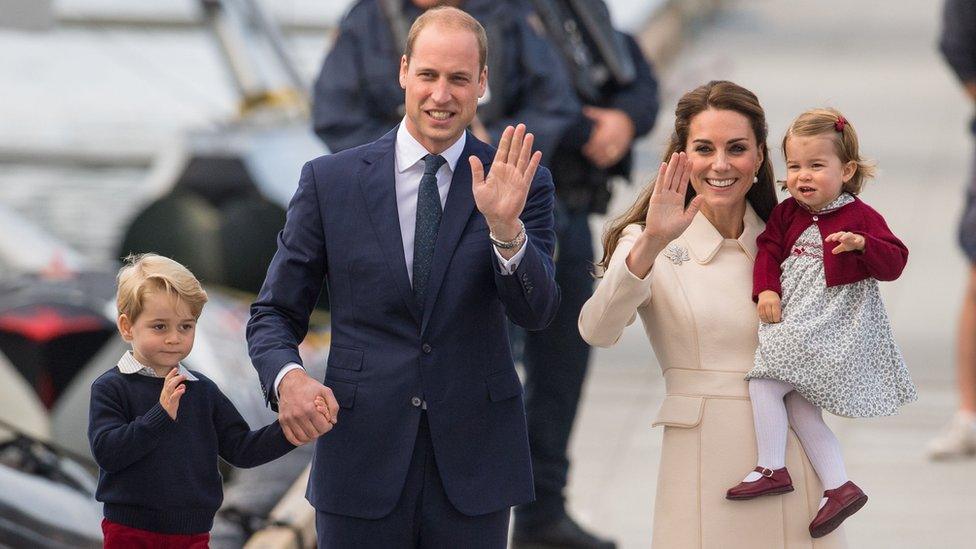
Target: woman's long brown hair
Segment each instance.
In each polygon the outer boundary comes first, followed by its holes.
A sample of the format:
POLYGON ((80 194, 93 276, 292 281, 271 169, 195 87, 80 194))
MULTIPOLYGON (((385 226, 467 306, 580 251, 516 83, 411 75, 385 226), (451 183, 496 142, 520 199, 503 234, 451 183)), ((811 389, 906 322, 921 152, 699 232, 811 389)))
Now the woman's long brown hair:
MULTIPOLYGON (((768 131, 764 112, 755 94, 737 84, 727 81, 712 81, 685 94, 679 101, 676 108, 674 130, 662 161, 668 161, 673 153, 685 151, 691 118, 708 109, 737 111, 749 120, 759 147, 763 155, 763 160, 757 175, 758 180, 748 191, 746 198, 761 219, 767 220, 777 201, 774 185, 774 175, 766 142, 768 131)), ((600 273, 605 272, 625 226, 636 223, 644 226, 649 206, 649 201, 655 181, 651 181, 640 193, 634 204, 624 213, 611 222, 603 237, 604 254, 597 266, 600 273)), ((685 200, 685 207, 697 195, 692 186, 688 185, 685 200)))

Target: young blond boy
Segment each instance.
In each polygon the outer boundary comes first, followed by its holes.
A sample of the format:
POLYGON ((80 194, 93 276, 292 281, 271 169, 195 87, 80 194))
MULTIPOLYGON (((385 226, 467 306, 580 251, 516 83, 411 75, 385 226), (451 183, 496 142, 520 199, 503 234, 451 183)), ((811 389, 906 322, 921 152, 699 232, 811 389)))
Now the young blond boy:
POLYGON ((88 434, 92 453, 100 468, 96 499, 104 503, 103 531, 105 548, 142 546, 143 542, 155 547, 207 547, 215 513, 222 502, 222 480, 217 468, 217 456, 237 467, 253 467, 279 458, 294 448, 285 437, 277 421, 254 432, 218 387, 201 373, 189 371, 180 363, 192 350, 196 324, 208 296, 189 269, 168 258, 152 254, 130 256, 118 274, 118 328, 122 338, 133 346, 121 358, 117 365, 92 383, 88 434))

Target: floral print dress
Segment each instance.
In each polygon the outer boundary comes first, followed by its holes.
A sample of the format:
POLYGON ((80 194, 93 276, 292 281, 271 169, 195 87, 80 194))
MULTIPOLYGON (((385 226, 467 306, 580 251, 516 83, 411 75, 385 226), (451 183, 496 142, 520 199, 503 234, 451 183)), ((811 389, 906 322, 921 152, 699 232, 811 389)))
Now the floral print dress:
MULTIPOLYGON (((915 400, 917 393, 900 350, 894 340, 888 317, 881 298, 877 280, 870 278, 850 284, 827 287, 823 263, 824 245, 818 226, 815 222, 798 237, 791 254, 782 264, 782 322, 772 324, 760 323, 759 338, 754 367, 745 379, 760 378, 775 379, 789 383, 811 403, 836 415, 848 417, 875 417, 895 414, 899 407, 915 400)), ((851 195, 844 193, 821 211, 826 213, 855 201, 851 195)))

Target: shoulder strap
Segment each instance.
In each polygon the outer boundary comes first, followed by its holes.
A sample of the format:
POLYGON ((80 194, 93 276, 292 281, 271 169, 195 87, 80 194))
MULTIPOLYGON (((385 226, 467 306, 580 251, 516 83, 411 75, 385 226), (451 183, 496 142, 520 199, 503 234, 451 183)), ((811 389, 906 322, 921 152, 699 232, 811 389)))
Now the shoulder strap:
POLYGON ((607 6, 603 0, 569 0, 570 5, 580 23, 595 47, 599 56, 610 72, 613 79, 617 84, 622 86, 630 84, 636 77, 636 69, 623 36, 614 29, 607 6))
POLYGON ((401 53, 405 47, 411 23, 407 18, 403 10, 402 0, 376 0, 382 14, 386 20, 394 43, 394 50, 396 58, 396 65, 399 66, 401 53))

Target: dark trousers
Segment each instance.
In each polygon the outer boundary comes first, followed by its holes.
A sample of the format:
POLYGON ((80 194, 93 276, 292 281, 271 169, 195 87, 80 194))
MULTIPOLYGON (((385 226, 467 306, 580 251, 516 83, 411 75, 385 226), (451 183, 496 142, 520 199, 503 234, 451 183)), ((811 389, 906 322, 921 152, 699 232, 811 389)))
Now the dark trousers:
POLYGON ((323 512, 316 512, 318 549, 354 548, 359 549, 399 549, 459 547, 471 548, 502 549, 506 548, 510 513, 508 508, 484 515, 468 516, 461 513, 450 503, 443 487, 434 454, 426 413, 423 413, 405 484, 398 503, 390 514, 380 519, 364 519, 323 512))
POLYGON ((561 303, 555 319, 546 330, 525 333, 523 360, 525 369, 526 409, 536 495, 536 501, 516 508, 516 522, 521 525, 545 523, 559 518, 565 511, 564 489, 566 485, 569 466, 567 454, 568 442, 577 411, 580 394, 588 366, 590 348, 581 338, 577 326, 580 309, 592 294, 594 281, 592 277, 593 247, 587 212, 568 212, 564 209, 557 209, 556 224, 557 240, 555 277, 561 291, 561 303))

